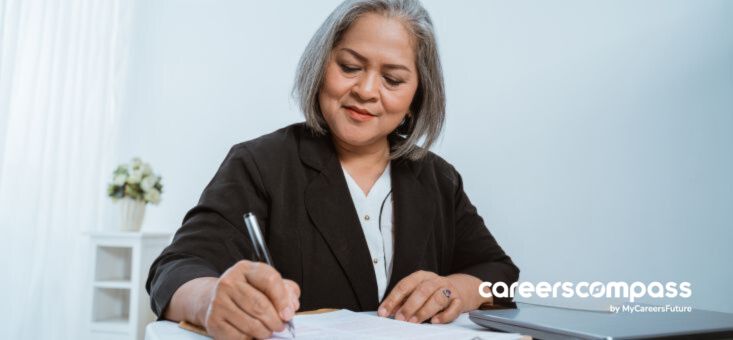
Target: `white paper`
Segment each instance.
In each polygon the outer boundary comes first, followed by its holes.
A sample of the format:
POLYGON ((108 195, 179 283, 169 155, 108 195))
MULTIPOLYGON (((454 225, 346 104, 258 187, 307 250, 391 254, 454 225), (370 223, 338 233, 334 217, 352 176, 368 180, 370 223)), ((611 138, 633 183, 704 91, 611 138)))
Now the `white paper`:
MULTIPOLYGON (((341 310, 327 313, 295 316, 294 322, 296 339, 441 339, 460 340, 519 339, 520 335, 452 327, 448 325, 415 324, 347 310, 341 310)), ((290 334, 286 331, 274 335, 273 339, 291 339, 290 334)))

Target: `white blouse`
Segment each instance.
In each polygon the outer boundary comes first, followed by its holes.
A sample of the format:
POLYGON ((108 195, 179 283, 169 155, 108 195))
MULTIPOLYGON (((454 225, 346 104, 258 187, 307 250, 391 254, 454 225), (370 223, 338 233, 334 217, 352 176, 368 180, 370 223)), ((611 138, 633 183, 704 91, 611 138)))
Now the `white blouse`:
POLYGON ((382 174, 374 184, 366 196, 362 190, 346 169, 342 167, 353 202, 356 209, 372 260, 378 289, 378 300, 382 301, 391 275, 393 254, 393 202, 391 192, 390 163, 388 163, 382 174))

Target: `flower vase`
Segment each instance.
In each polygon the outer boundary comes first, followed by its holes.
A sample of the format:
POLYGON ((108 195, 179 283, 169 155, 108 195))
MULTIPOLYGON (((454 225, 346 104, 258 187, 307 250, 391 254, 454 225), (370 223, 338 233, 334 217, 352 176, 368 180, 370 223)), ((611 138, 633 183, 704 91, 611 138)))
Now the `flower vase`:
POLYGON ((144 201, 136 200, 126 197, 119 200, 121 219, 121 230, 126 231, 131 231, 135 232, 140 230, 141 228, 145 212, 146 205, 144 201))

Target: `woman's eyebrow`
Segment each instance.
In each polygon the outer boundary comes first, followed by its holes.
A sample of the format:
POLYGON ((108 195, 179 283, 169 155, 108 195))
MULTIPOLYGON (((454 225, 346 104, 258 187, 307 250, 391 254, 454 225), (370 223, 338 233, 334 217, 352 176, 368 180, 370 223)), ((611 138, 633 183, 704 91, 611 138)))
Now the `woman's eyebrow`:
MULTIPOLYGON (((349 48, 343 48, 339 49, 350 53, 351 54, 361 62, 367 62, 367 58, 363 56, 357 52, 349 48)), ((381 66, 385 67, 383 68, 397 69, 401 69, 410 72, 409 68, 403 65, 399 64, 385 64, 381 66)))

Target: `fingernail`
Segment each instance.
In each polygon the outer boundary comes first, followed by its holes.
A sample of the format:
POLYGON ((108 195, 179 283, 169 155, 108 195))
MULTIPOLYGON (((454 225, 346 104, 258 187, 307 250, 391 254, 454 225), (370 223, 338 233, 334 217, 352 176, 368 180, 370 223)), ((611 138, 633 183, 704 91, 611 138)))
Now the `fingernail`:
POLYGON ((409 321, 411 323, 417 323, 418 319, 414 316, 410 318, 409 321))
POLYGON ((401 312, 399 312, 395 315, 395 319, 401 321, 405 321, 405 318, 401 312))
POLYGON ((378 315, 382 317, 386 317, 387 316, 387 312, 385 308, 384 307, 380 307, 378 310, 378 315))
POLYGON ((285 320, 289 320, 293 317, 294 313, 293 308, 290 306, 288 306, 281 311, 281 317, 285 320))
POLYGON ((431 323, 436 324, 434 323, 438 323, 438 319, 436 317, 432 317, 434 318, 431 318, 431 323))

